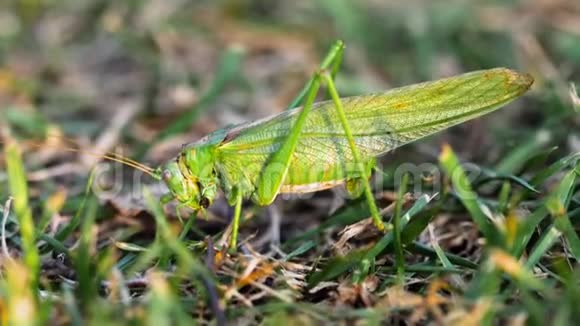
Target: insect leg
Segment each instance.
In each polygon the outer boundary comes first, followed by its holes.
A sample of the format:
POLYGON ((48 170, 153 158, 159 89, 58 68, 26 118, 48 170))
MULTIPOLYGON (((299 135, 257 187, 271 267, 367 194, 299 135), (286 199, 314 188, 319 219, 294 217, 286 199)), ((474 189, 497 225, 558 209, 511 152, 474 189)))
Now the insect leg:
POLYGON ((160 201, 161 205, 165 205, 170 202, 174 199, 173 195, 168 193, 169 194, 164 194, 160 199, 160 201))
MULTIPOLYGON (((365 188, 363 178, 360 176, 356 176, 351 178, 347 178, 346 185, 346 189, 351 197, 352 198, 357 198, 364 194, 365 188)), ((374 167, 376 166, 376 161, 374 158, 369 161, 364 163, 365 164, 365 168, 367 172, 366 177, 370 176, 374 167)), ((354 171, 357 172, 359 171, 354 171)))
POLYGON ((235 251, 237 248, 237 240, 238 236, 239 224, 241 216, 242 204, 242 192, 236 189, 235 192, 235 201, 233 221, 231 238, 230 239, 230 250, 235 251))
MULTIPOLYGON (((288 171, 292 155, 295 151, 296 146, 307 117, 313 105, 320 87, 321 76, 318 71, 289 107, 292 108, 301 103, 306 95, 305 103, 288 135, 280 148, 269 160, 261 172, 256 185, 256 190, 253 196, 254 201, 263 206, 271 204, 278 193, 288 171)), ((338 69, 344 47, 344 43, 337 40, 324 59, 320 67, 321 71, 330 69, 334 74, 338 69)), ((230 239, 230 249, 235 250, 237 245, 237 241, 242 202, 242 192, 238 189, 234 189, 235 209, 232 230, 232 235, 230 239)))
POLYGON ((385 226, 380 215, 373 196, 368 177, 369 175, 365 166, 361 161, 352 133, 344 112, 343 106, 333 81, 331 74, 325 71, 322 76, 323 79, 327 85, 329 93, 333 101, 343 129, 347 138, 355 163, 361 181, 364 188, 364 193, 368 203, 375 226, 381 231, 385 231, 385 226))
MULTIPOLYGON (((318 71, 313 77, 303 92, 297 98, 297 102, 301 101, 302 97, 306 94, 306 99, 304 105, 284 142, 280 148, 270 159, 262 171, 258 180, 256 189, 255 200, 261 205, 268 205, 273 201, 278 193, 288 171, 290 160, 294 152, 307 117, 317 96, 321 81, 321 75, 318 71)), ((344 45, 342 41, 337 41, 331 49, 323 61, 320 67, 320 71, 327 70, 331 70, 334 74, 338 69, 342 56, 344 45)))
POLYGON ((259 178, 256 191, 257 200, 260 205, 267 205, 271 203, 278 193, 284 179, 288 171, 291 157, 295 150, 301 132, 306 120, 306 118, 311 109, 320 86, 320 75, 317 74, 307 97, 306 102, 295 122, 286 139, 278 151, 272 156, 263 170, 259 178))
MULTIPOLYGON (((321 63, 319 67, 320 70, 326 70, 330 68, 332 72, 332 76, 334 77, 338 71, 340 64, 342 60, 342 56, 344 48, 344 42, 338 39, 332 46, 327 54, 321 63)), ((311 88, 315 78, 315 76, 313 76, 304 87, 297 96, 296 96, 288 107, 288 109, 292 109, 300 105, 303 101, 306 96, 311 88)))

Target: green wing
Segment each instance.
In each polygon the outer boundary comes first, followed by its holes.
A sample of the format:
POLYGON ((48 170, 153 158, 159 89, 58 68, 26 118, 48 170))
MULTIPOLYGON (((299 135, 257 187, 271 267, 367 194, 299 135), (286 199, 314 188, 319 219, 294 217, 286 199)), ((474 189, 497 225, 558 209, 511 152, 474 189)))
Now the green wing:
MULTIPOLYGON (((490 112, 511 101, 526 91, 534 81, 530 76, 502 68, 473 72, 450 78, 398 88, 384 93, 344 98, 342 102, 362 160, 367 161, 397 147, 490 112)), ((347 165, 353 161, 349 146, 331 101, 316 103, 308 117, 291 161, 284 185, 302 185, 327 183, 350 176, 347 165)), ((268 118, 231 129, 223 143, 217 147, 218 167, 227 183, 246 182, 253 185, 269 156, 278 150, 294 123, 300 107, 268 118)))

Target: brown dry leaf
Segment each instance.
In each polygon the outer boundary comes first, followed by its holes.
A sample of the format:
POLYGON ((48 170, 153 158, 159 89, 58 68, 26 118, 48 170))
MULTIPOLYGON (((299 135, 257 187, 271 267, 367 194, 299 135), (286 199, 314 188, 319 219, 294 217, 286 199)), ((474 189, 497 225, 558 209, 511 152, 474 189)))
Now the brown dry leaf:
POLYGON ((507 274, 516 279, 521 278, 527 272, 523 266, 516 258, 501 250, 497 249, 492 249, 490 252, 489 259, 493 266, 497 267, 507 274))
POLYGON ((444 316, 440 306, 449 302, 449 300, 438 293, 441 289, 448 289, 448 284, 441 279, 437 279, 432 282, 429 285, 426 296, 422 296, 418 294, 407 291, 401 286, 394 286, 386 290, 383 297, 378 301, 375 307, 382 307, 391 310, 405 310, 412 311, 412 314, 409 320, 415 323, 425 318, 428 312, 432 314, 436 320, 440 322, 443 320, 444 316))
POLYGON ((389 288, 384 292, 384 296, 378 301, 376 307, 383 307, 391 309, 408 309, 420 307, 424 304, 424 298, 417 294, 410 292, 406 290, 401 286, 394 286, 389 288))
POLYGON ((361 234, 366 233, 367 229, 374 228, 372 218, 368 218, 347 226, 340 232, 339 231, 340 238, 334 245, 337 252, 341 255, 345 255, 349 250, 347 246, 347 242, 351 239, 361 234))
POLYGON ((446 302, 446 299, 440 296, 438 293, 440 290, 449 289, 449 284, 445 281, 441 279, 436 279, 430 283, 428 287, 427 296, 427 301, 429 305, 437 305, 446 302))
POLYGON ((339 283, 335 282, 320 282, 314 287, 309 290, 308 293, 313 294, 325 289, 330 288, 338 287, 339 285, 339 283))
POLYGON ((349 282, 343 282, 338 286, 337 291, 337 301, 342 304, 355 305, 359 300, 367 307, 371 307, 375 304, 376 299, 373 293, 378 286, 379 282, 379 278, 373 275, 367 277, 364 281, 359 284, 353 284, 349 282))
POLYGON ((214 247, 215 254, 213 263, 213 267, 216 271, 223 264, 228 257, 227 251, 227 247, 223 246, 225 247, 221 247, 221 250, 218 250, 218 248, 214 247))
MULTIPOLYGON (((464 219, 458 217, 445 214, 441 214, 434 218, 431 224, 433 227, 435 237, 439 245, 446 251, 462 255, 468 257, 473 257, 475 261, 480 256, 482 248, 482 244, 480 240, 481 236, 473 221, 464 219)), ((430 236, 427 230, 423 234, 422 239, 426 242, 430 242, 430 236)))
POLYGON ((495 265, 499 267, 508 274, 513 275, 518 275, 521 271, 521 266, 513 257, 502 251, 498 250, 492 250, 490 254, 490 259, 493 263, 495 265))
POLYGON ((291 262, 280 262, 281 266, 281 272, 282 278, 288 287, 296 291, 301 292, 305 288, 307 284, 305 280, 307 274, 311 269, 311 267, 291 262))
POLYGON ((237 280, 236 279, 235 285, 237 288, 241 288, 254 282, 258 280, 272 275, 274 272, 277 265, 276 263, 264 262, 260 264, 248 274, 244 276, 237 280))
POLYGON ((370 307, 374 305, 376 298, 373 294, 377 288, 379 284, 379 279, 376 275, 367 276, 360 286, 360 291, 359 295, 361 300, 365 306, 370 307))
POLYGON ((437 321, 443 321, 444 315, 440 308, 441 305, 447 303, 448 299, 442 296, 438 293, 440 290, 449 288, 449 284, 445 281, 441 279, 436 279, 430 283, 427 291, 427 295, 425 299, 426 307, 431 313, 437 321))
POLYGON ((352 305, 357 301, 358 297, 358 292, 359 292, 356 285, 354 286, 350 284, 347 284, 349 285, 343 283, 338 286, 337 291, 337 301, 342 304, 352 305))
POLYGON ((482 320, 493 305, 490 298, 486 298, 478 301, 472 309, 468 311, 461 308, 453 309, 447 314, 443 320, 443 324, 448 325, 480 325, 482 320))

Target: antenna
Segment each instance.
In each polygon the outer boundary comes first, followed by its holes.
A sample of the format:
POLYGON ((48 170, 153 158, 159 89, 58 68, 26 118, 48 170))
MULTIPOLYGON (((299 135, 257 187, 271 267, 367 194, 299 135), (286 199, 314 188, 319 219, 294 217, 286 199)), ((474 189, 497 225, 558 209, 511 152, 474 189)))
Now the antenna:
MULTIPOLYGON (((161 179, 160 175, 156 171, 156 170, 146 165, 129 158, 125 157, 120 154, 112 152, 98 152, 81 149, 76 145, 74 140, 62 136, 48 135, 45 137, 65 141, 69 146, 62 146, 58 144, 42 144, 29 141, 25 144, 39 148, 44 148, 48 147, 57 149, 62 151, 80 153, 96 157, 123 164, 145 173, 157 180, 161 179)), ((7 142, 0 139, 0 144, 7 142)))

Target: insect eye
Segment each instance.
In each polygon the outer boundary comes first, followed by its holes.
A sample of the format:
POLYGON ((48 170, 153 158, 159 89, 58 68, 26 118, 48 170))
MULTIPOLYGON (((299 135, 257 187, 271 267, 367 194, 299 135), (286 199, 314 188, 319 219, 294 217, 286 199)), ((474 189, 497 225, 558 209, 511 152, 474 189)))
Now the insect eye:
POLYGON ((199 205, 204 208, 208 208, 210 204, 209 199, 206 197, 201 197, 199 205))
POLYGON ((170 171, 168 170, 164 170, 162 174, 162 179, 167 182, 171 179, 172 175, 170 171))

